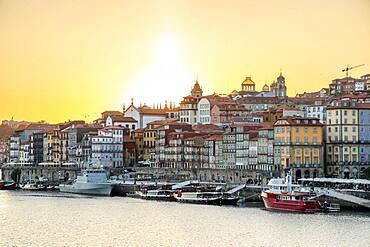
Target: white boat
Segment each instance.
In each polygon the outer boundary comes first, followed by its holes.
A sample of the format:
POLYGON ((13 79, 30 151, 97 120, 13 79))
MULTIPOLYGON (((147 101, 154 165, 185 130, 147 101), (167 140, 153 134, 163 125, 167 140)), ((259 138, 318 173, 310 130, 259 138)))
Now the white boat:
POLYGON ((73 182, 72 184, 60 184, 59 187, 60 192, 91 195, 110 196, 112 190, 113 184, 107 180, 107 175, 105 169, 87 169, 82 171, 82 175, 78 176, 73 182))

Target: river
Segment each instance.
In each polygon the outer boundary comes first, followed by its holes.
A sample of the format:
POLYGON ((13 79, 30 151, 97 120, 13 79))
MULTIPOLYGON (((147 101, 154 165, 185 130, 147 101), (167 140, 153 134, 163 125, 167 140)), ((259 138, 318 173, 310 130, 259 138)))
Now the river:
POLYGON ((334 215, 320 214, 297 214, 270 212, 258 207, 228 207, 182 204, 174 202, 160 202, 120 197, 95 197, 46 192, 0 191, 0 246, 370 246, 370 213, 342 212, 334 215))

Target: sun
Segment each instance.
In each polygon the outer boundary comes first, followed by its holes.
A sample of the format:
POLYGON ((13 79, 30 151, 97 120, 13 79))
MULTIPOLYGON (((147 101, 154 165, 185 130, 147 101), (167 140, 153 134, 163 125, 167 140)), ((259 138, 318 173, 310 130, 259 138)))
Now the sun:
POLYGON ((127 94, 140 98, 143 102, 150 104, 151 103, 163 102, 166 100, 172 100, 177 102, 184 96, 184 92, 191 90, 187 87, 192 83, 193 79, 187 71, 184 65, 185 63, 179 52, 179 42, 173 35, 165 34, 160 37, 157 41, 157 45, 154 48, 153 54, 155 55, 154 61, 150 66, 142 69, 136 79, 133 80, 133 85, 127 94))

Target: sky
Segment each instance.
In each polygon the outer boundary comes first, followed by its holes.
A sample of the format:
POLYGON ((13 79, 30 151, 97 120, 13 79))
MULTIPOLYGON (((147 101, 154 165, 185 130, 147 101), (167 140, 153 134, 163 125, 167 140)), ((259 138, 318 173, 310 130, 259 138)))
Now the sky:
POLYGON ((342 69, 349 65, 366 64, 352 71, 351 75, 357 77, 370 72, 370 0, 334 0, 330 1, 314 0, 282 0, 278 1, 254 0, 229 1, 207 0, 98 1, 70 0, 0 0, 0 119, 9 119, 37 121, 44 120, 55 123, 75 119, 90 121, 99 117, 104 110, 121 110, 124 104, 128 106, 132 98, 136 106, 145 103, 149 105, 173 101, 177 103, 190 92, 191 87, 197 77, 205 94, 228 93, 239 88, 245 76, 251 76, 259 91, 265 83, 270 84, 282 72, 285 77, 289 95, 294 96, 297 92, 316 91, 327 86, 332 79, 343 77, 342 69))

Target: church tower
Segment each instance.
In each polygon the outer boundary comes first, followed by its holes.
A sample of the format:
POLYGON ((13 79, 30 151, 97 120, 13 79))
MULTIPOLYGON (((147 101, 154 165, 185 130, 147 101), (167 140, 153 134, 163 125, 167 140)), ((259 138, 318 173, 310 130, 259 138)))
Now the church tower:
POLYGON ((194 98, 198 98, 202 97, 203 92, 201 87, 200 86, 198 82, 198 79, 197 79, 191 91, 191 96, 196 97, 194 98))
POLYGON ((287 97, 287 88, 285 84, 285 78, 282 74, 282 72, 280 72, 280 74, 277 78, 276 83, 275 81, 271 84, 270 89, 273 93, 274 92, 276 97, 283 98, 287 97))

